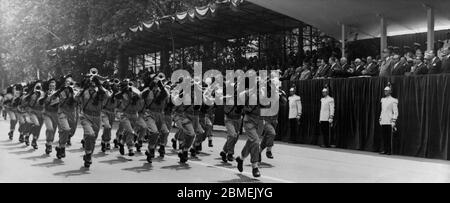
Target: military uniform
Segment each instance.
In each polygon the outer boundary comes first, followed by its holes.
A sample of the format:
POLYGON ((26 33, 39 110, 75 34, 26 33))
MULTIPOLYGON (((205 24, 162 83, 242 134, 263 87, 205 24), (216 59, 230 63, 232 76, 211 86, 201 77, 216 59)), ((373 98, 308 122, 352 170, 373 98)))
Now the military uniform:
POLYGON ((326 147, 330 147, 331 142, 330 137, 331 132, 330 131, 330 127, 333 123, 334 119, 335 107, 334 99, 329 96, 327 96, 321 99, 321 100, 320 121, 319 119, 320 125, 321 133, 323 140, 323 146, 326 147))
POLYGON ((95 88, 91 87, 81 92, 81 94, 76 97, 81 106, 80 120, 84 131, 85 149, 85 155, 83 158, 85 162, 85 167, 89 168, 92 163, 92 155, 94 151, 95 147, 95 143, 98 137, 100 129, 101 121, 101 113, 104 105, 112 93, 109 92, 99 85, 95 88))
POLYGON ((381 100, 381 106, 382 108, 380 118, 380 122, 382 133, 381 139, 383 144, 384 153, 389 154, 389 155, 393 153, 392 146, 392 138, 393 128, 395 125, 396 121, 398 117, 398 100, 394 98, 391 96, 387 96, 381 100))
POLYGON ((71 87, 63 87, 63 89, 58 93, 53 96, 55 97, 59 97, 58 116, 59 138, 59 145, 56 149, 57 153, 57 159, 65 158, 66 154, 65 153, 66 146, 70 141, 71 137, 73 136, 75 132, 77 127, 78 113, 76 108, 77 104, 74 97, 75 95, 74 89, 71 87))
POLYGON ((13 105, 14 101, 14 97, 12 92, 5 94, 3 104, 5 109, 3 110, 8 114, 10 121, 10 130, 8 134, 9 135, 9 139, 12 140, 15 129, 16 128, 17 120, 16 114, 15 114, 13 105))
MULTIPOLYGON (((247 136, 247 141, 243 149, 242 148, 241 156, 236 159, 238 163, 238 169, 241 173, 243 170, 243 163, 246 158, 250 155, 253 171, 253 175, 256 177, 260 177, 259 168, 258 164, 260 161, 260 151, 261 153, 260 144, 260 137, 263 131, 263 121, 261 117, 261 110, 259 105, 254 106, 247 104, 244 108, 244 120, 243 124, 246 136, 247 136)), ((255 93, 249 97, 257 97, 255 93)), ((249 99, 246 100, 249 101, 249 99)))
POLYGON ((129 150, 129 156, 134 156, 135 141, 135 137, 137 137, 137 134, 133 126, 137 128, 137 130, 145 130, 146 126, 145 121, 140 117, 138 113, 143 109, 144 103, 139 92, 135 91, 138 89, 134 89, 134 92, 132 93, 129 91, 123 94, 121 100, 121 104, 120 108, 123 113, 121 117, 120 123, 123 129, 123 134, 120 138, 119 143, 120 150, 119 150, 122 155, 124 155, 124 145, 126 144, 129 150))
POLYGON ((54 90, 48 90, 46 96, 43 101, 44 103, 44 111, 43 115, 44 123, 46 127, 46 154, 50 154, 52 151, 52 144, 54 141, 55 136, 57 128, 58 128, 58 110, 59 98, 57 97, 51 97, 57 92, 54 90))
POLYGON ((187 116, 188 114, 188 108, 193 114, 193 106, 191 105, 180 105, 174 107, 174 112, 173 119, 178 130, 178 133, 177 138, 180 142, 179 153, 178 155, 181 163, 186 163, 188 160, 188 152, 194 141, 196 134, 194 128, 193 121, 187 116))
POLYGON ((102 143, 101 142, 102 147, 102 151, 105 152, 111 149, 110 143, 112 138, 112 131, 113 123, 115 119, 115 109, 117 106, 117 101, 111 94, 111 97, 107 99, 105 104, 102 109, 101 116, 101 118, 103 126, 102 143))
POLYGON ((240 129, 242 128, 242 121, 243 107, 236 104, 237 105, 227 105, 224 107, 225 115, 225 126, 227 130, 227 138, 226 142, 223 147, 223 150, 221 154, 222 160, 223 162, 234 161, 235 147, 236 144, 239 138, 240 129))
POLYGON ((39 139, 41 129, 43 124, 43 120, 42 113, 44 109, 44 107, 42 101, 45 95, 43 91, 37 90, 30 96, 30 100, 28 104, 29 106, 29 111, 30 119, 32 124, 30 128, 30 131, 33 136, 32 145, 32 147, 36 149, 38 148, 37 144, 37 140, 39 139))

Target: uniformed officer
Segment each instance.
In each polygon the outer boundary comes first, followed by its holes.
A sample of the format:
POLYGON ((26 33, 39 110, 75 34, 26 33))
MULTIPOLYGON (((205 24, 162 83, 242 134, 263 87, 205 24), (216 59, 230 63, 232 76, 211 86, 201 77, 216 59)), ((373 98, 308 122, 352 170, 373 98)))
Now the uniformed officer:
POLYGON ((297 95, 296 96, 296 91, 295 87, 293 87, 289 90, 290 94, 290 95, 288 99, 289 103, 289 115, 288 113, 289 123, 290 137, 291 141, 294 140, 297 132, 297 128, 299 125, 302 114, 302 108, 301 97, 297 95))
POLYGON ((320 121, 320 126, 321 134, 323 139, 323 143, 321 147, 329 148, 331 144, 331 127, 333 126, 335 109, 335 105, 334 100, 333 98, 329 96, 329 89, 330 88, 326 87, 322 90, 323 97, 321 100, 320 121))
POLYGON ((384 90, 385 97, 381 99, 381 112, 380 119, 381 131, 382 133, 381 138, 383 145, 383 149, 381 154, 391 155, 393 152, 392 145, 393 133, 396 129, 396 122, 399 114, 398 109, 398 100, 392 97, 392 88, 390 83, 384 90))

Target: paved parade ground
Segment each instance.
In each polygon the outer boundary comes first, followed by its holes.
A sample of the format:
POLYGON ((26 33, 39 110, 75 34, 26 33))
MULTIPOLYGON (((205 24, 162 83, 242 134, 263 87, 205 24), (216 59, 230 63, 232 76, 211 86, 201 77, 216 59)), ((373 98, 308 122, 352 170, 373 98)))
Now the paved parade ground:
MULTIPOLYGON (((208 148, 204 145, 204 152, 199 155, 199 159, 189 161, 187 165, 179 165, 176 153, 168 146, 168 154, 164 160, 157 159, 151 164, 146 163, 144 154, 138 154, 134 157, 121 156, 116 149, 105 154, 100 152, 98 146, 90 171, 82 167, 82 157, 84 153, 79 142, 82 136, 82 129, 79 128, 73 141, 74 146, 67 149, 67 158, 62 161, 55 159, 55 152, 50 156, 44 155, 44 136, 39 141, 39 150, 34 150, 19 143, 17 134, 12 142, 7 137, 9 122, 1 120, 0 125, 0 182, 59 182, 68 183, 87 182, 91 183, 108 182, 128 182, 171 183, 175 182, 190 183, 235 183, 239 182, 248 183, 287 183, 320 182, 450 182, 450 162, 397 156, 387 157, 372 153, 335 149, 325 150, 317 147, 277 143, 274 149, 275 160, 264 159, 261 166, 262 178, 253 180, 251 173, 251 167, 247 159, 244 173, 236 172, 236 163, 228 164, 223 164, 219 157, 220 150, 225 141, 225 134, 221 132, 215 132, 214 148, 208 148)), ((245 143, 244 137, 238 142, 236 150, 240 151, 245 143)))

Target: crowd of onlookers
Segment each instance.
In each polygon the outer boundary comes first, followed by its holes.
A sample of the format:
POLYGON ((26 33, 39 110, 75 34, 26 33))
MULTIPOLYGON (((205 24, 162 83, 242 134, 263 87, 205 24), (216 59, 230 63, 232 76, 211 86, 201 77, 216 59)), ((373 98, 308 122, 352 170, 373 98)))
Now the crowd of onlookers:
POLYGON ((357 58, 351 61, 344 57, 340 58, 333 56, 326 58, 323 57, 313 61, 309 59, 304 60, 302 65, 297 67, 293 66, 290 67, 282 73, 282 80, 289 80, 293 81, 314 79, 337 78, 362 77, 377 77, 422 75, 433 74, 450 73, 450 43, 446 45, 441 44, 438 51, 428 51, 424 52, 420 48, 407 50, 403 53, 399 53, 399 49, 387 48, 383 50, 382 55, 376 58, 370 56, 366 58, 357 58))

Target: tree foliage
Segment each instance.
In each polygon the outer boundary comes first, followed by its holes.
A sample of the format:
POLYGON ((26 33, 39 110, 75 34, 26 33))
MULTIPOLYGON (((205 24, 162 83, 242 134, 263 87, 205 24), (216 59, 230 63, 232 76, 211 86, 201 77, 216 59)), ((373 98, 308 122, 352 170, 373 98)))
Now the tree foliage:
POLYGON ((7 79, 6 83, 36 79, 38 75, 43 79, 70 71, 85 71, 93 66, 104 68, 111 72, 120 41, 113 39, 140 22, 186 10, 195 6, 203 6, 215 0, 63 0, 0 0, 0 52, 4 52, 0 62, 0 73, 2 77, 7 79), (77 45, 86 41, 93 42, 88 46, 80 46, 70 51, 60 52, 52 57, 48 57, 48 50, 68 44, 77 45), (97 38, 112 36, 112 40, 105 42, 97 42, 97 38))

